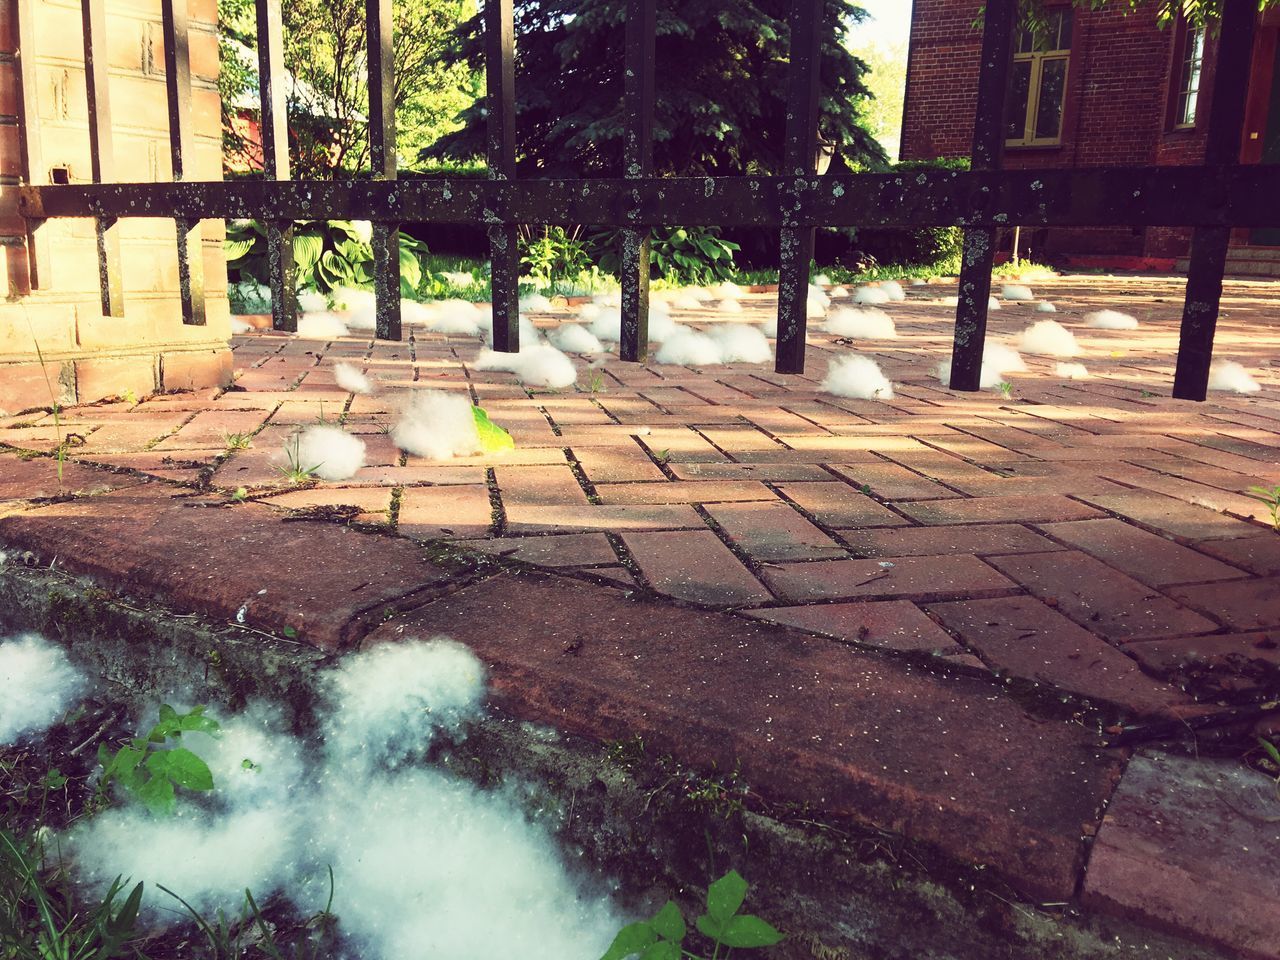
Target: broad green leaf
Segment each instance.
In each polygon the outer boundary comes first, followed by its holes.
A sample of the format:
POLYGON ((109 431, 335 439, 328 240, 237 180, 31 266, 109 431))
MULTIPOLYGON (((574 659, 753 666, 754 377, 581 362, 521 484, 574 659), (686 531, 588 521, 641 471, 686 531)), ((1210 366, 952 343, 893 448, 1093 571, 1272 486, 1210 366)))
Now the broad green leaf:
POLYGON ((1264 738, 1259 737, 1258 741, 1271 760, 1280 766, 1280 751, 1275 744, 1264 738))
POLYGON ((668 901, 649 922, 655 931, 664 939, 678 943, 684 940, 687 930, 686 924, 680 911, 674 902, 668 901))
POLYGON ((486 452, 493 452, 514 449, 515 444, 513 439, 507 430, 491 421, 485 411, 480 406, 473 406, 473 415, 482 450, 486 452))
POLYGON ((164 776, 154 776, 149 780, 143 783, 134 791, 138 799, 154 813, 167 814, 172 813, 176 805, 175 791, 172 782, 164 776))
POLYGON ((706 899, 708 915, 722 925, 739 910, 745 898, 748 886, 745 880, 735 870, 731 870, 710 885, 706 899))
POLYGON ((226 260, 229 265, 249 254, 254 245, 254 239, 235 239, 227 238, 224 242, 224 252, 226 260))
POLYGON ((166 777, 179 785, 193 790, 204 791, 212 790, 214 785, 211 773, 206 763, 194 753, 184 748, 175 748, 170 750, 155 751, 147 760, 146 765, 153 775, 166 777))
POLYGON ((724 926, 721 922, 714 919, 706 914, 698 916, 695 920, 695 926, 703 935, 715 941, 719 942, 724 926))
POLYGON ((674 942, 663 940, 651 945, 641 953, 640 960, 680 960, 682 954, 680 946, 674 942))
POLYGON ((658 937, 653 928, 646 922, 636 922, 623 927, 616 936, 608 951, 602 956, 600 960, 624 960, 639 953, 657 941, 658 937))
POLYGON ((738 948, 751 948, 771 946, 782 940, 783 934, 763 919, 753 915, 738 915, 730 918, 724 927, 718 941, 729 947, 738 948))
POLYGON ((296 268, 299 274, 306 274, 312 271, 320 260, 323 253, 325 253, 323 236, 317 232, 295 232, 293 242, 293 252, 296 268))

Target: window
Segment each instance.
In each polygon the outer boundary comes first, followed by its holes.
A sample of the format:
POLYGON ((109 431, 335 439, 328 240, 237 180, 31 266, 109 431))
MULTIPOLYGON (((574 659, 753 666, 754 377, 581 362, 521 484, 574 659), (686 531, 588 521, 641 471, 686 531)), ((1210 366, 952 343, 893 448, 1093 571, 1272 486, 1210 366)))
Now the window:
POLYGON ((1071 44, 1072 20, 1069 7, 1047 11, 1042 31, 1024 25, 1018 34, 1011 74, 1011 85, 1006 116, 1006 144, 1018 146, 1056 145, 1060 143, 1071 44))
POLYGON ((1174 128, 1190 128, 1195 126, 1196 120, 1204 51, 1205 31, 1203 26, 1185 25, 1180 59, 1177 92, 1174 107, 1174 128))

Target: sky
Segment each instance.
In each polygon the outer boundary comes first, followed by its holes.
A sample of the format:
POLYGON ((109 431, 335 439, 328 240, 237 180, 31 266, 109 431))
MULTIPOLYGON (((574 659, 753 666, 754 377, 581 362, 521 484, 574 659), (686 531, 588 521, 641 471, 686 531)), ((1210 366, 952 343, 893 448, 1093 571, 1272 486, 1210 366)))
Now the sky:
POLYGON ((857 0, 858 4, 868 11, 869 17, 860 25, 853 28, 850 36, 851 46, 856 47, 868 43, 883 45, 905 44, 909 34, 911 10, 912 5, 911 0, 857 0))

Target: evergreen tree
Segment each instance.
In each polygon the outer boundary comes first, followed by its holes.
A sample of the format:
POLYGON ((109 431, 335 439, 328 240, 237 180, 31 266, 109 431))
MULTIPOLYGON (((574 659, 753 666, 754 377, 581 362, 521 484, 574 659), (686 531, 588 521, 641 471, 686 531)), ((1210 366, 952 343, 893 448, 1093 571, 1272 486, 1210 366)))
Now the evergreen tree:
MULTIPOLYGON (((657 13, 654 138, 655 169, 659 174, 688 176, 778 173, 784 152, 790 0, 659 0, 657 13)), ((515 10, 516 58, 517 159, 522 176, 619 176, 622 171, 625 0, 521 0, 515 10)), ((860 122, 859 105, 870 95, 863 81, 866 67, 843 44, 850 25, 866 15, 849 0, 827 0, 821 66, 821 136, 834 144, 845 163, 856 168, 883 164, 885 154, 860 122)), ((424 151, 424 158, 468 159, 484 155, 485 119, 483 99, 462 113, 463 127, 424 151)), ((483 70, 482 18, 478 16, 459 26, 453 58, 483 70)))

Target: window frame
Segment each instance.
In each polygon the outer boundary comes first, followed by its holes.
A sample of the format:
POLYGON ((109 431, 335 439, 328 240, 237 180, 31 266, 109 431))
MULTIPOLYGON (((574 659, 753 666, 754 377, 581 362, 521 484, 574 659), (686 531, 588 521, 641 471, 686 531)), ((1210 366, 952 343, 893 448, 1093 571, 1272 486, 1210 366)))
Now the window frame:
POLYGON ((1071 74, 1070 62, 1075 32, 1075 26, 1072 7, 1054 7, 1047 12, 1052 16, 1060 16, 1054 49, 1037 50, 1034 46, 1028 50, 1020 49, 1026 31, 1020 27, 1015 43, 1012 63, 1026 62, 1030 64, 1028 87, 1027 106, 1022 125, 1023 137, 1006 137, 1005 146, 1016 148, 1032 148, 1061 146, 1066 117, 1067 95, 1071 74), (1044 67, 1047 62, 1061 62, 1063 66, 1062 99, 1057 135, 1051 138, 1036 137, 1035 133, 1042 93, 1044 67), (1067 48, 1059 47, 1064 23, 1069 24, 1070 37, 1067 48))
POLYGON ((1180 35, 1176 50, 1177 55, 1174 64, 1174 71, 1171 76, 1170 129, 1177 131, 1196 130, 1201 114, 1199 107, 1199 98, 1203 88, 1205 58, 1207 35, 1204 27, 1197 27, 1182 17, 1179 22, 1180 35), (1188 68, 1198 60, 1198 70, 1195 70, 1194 113, 1189 121, 1185 120, 1187 98, 1193 91, 1189 85, 1188 68), (1197 40, 1199 49, 1197 59, 1188 55, 1196 48, 1197 40))

